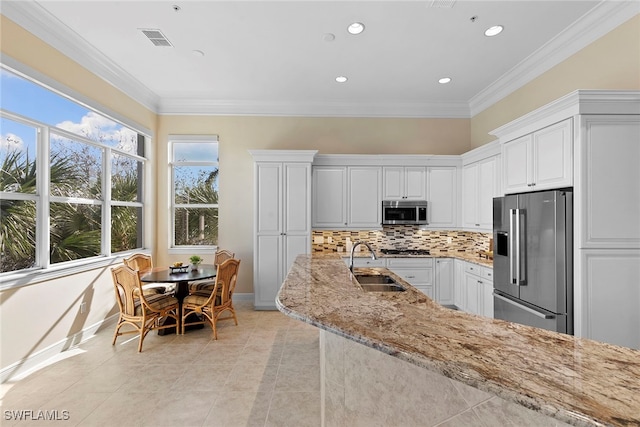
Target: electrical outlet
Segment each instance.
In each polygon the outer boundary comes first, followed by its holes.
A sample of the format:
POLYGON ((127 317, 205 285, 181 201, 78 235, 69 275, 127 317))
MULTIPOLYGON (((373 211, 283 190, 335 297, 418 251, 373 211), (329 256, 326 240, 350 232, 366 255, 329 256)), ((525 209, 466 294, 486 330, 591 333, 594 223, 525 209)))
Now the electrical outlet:
POLYGON ((86 312, 86 302, 82 302, 80 305, 80 312, 81 314, 86 312))
POLYGON ((447 244, 451 244, 452 242, 452 237, 447 237, 447 244))

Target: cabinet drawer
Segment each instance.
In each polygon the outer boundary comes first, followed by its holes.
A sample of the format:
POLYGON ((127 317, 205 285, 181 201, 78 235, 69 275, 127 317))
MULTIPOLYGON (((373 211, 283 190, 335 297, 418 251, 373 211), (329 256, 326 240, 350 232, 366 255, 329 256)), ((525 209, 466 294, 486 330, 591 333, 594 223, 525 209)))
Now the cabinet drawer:
POLYGON ((432 284, 433 280, 433 270, 430 268, 423 268, 419 269, 415 268, 388 268, 394 273, 399 276, 403 279, 411 284, 421 284, 423 285, 432 284))
MULTIPOLYGON (((354 258, 353 265, 355 267, 386 267, 385 259, 379 259, 373 260, 370 258, 354 258)), ((348 258, 343 258, 348 267, 350 259, 348 258)))
POLYGON ((434 298, 434 287, 429 285, 416 285, 415 288, 425 294, 430 298, 433 300, 434 298))
POLYGON ((482 276, 483 278, 489 280, 487 281, 493 282, 493 269, 491 268, 486 267, 482 267, 482 276))
POLYGON ((411 268, 433 268, 433 258, 387 258, 387 266, 390 268, 396 267, 411 268))
POLYGON ((464 267, 464 271, 470 274, 476 275, 482 277, 482 273, 483 267, 479 266, 479 265, 467 262, 466 262, 464 267))

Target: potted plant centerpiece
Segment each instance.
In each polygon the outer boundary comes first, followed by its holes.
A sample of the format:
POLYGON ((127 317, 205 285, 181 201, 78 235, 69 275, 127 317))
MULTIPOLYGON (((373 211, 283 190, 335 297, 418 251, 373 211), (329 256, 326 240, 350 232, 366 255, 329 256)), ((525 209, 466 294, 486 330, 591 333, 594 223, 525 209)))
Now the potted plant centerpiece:
POLYGON ((191 264, 191 269, 193 270, 197 270, 199 265, 202 261, 202 259, 200 256, 196 255, 192 255, 189 259, 191 264))

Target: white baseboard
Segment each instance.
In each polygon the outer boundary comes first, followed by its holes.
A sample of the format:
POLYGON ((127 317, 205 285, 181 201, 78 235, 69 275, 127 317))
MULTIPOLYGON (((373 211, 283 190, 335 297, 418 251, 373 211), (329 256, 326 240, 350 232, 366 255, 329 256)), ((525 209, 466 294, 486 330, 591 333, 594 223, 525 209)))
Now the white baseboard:
POLYGON ((33 372, 51 363, 51 359, 59 357, 63 353, 73 349, 80 344, 88 340, 95 335, 99 328, 113 324, 117 321, 118 313, 104 320, 88 327, 79 332, 64 339, 46 348, 31 354, 27 357, 10 365, 0 370, 0 383, 4 383, 8 381, 17 381, 27 376, 33 372))

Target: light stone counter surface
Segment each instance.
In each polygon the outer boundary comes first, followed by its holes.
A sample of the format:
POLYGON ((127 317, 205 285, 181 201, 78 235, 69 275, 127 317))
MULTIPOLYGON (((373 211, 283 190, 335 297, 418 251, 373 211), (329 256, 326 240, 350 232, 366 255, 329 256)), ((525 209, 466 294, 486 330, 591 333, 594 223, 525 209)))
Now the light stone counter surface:
POLYGON ((408 288, 406 292, 383 293, 363 291, 337 254, 302 255, 297 258, 280 290, 276 300, 279 309, 287 315, 406 361, 573 425, 640 425, 640 351, 461 312, 442 307, 386 269, 354 269, 361 272, 389 274, 408 288))
MULTIPOLYGON (((478 254, 460 251, 461 252, 437 251, 433 251, 428 255, 395 254, 383 254, 376 250, 376 256, 379 258, 452 258, 474 263, 486 267, 493 268, 493 259, 481 258, 478 254)), ((371 256, 370 252, 366 251, 356 251, 354 254, 354 258, 370 258, 371 256)), ((344 252, 336 254, 343 258, 349 258, 351 254, 344 252)), ((331 254, 331 252, 326 252, 322 253, 316 253, 315 256, 322 256, 331 254)))

